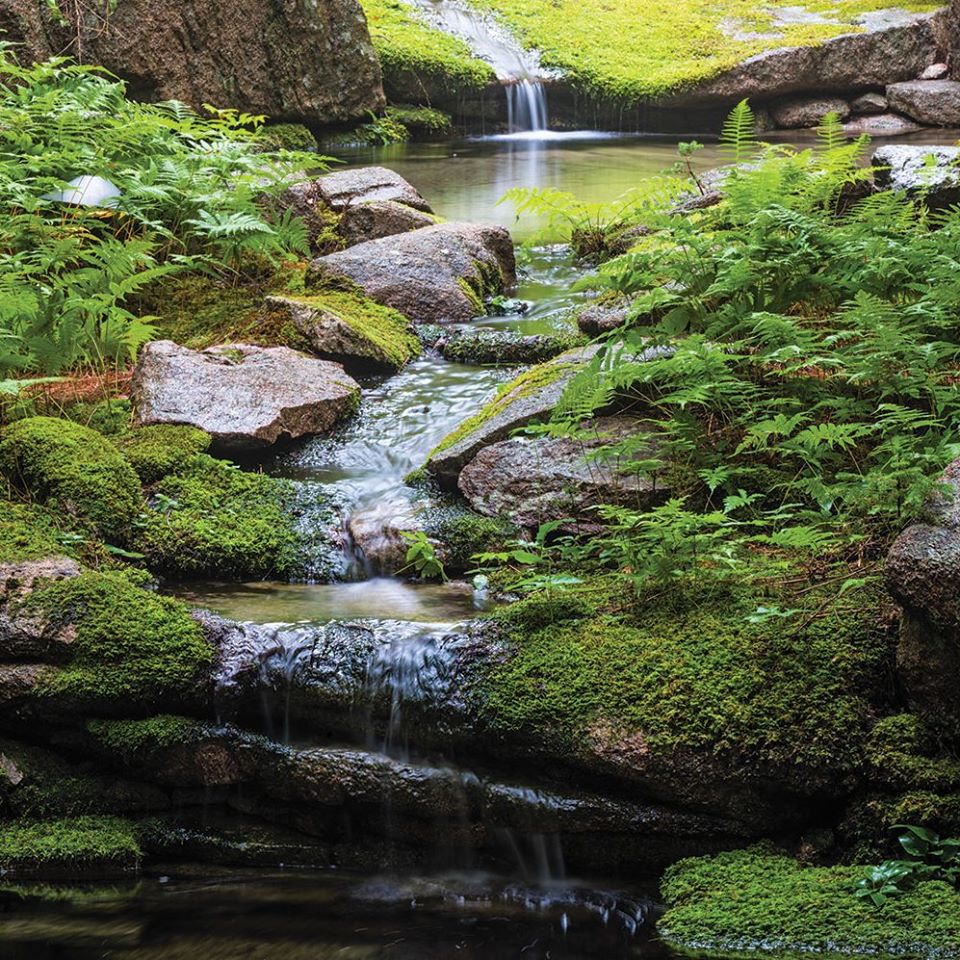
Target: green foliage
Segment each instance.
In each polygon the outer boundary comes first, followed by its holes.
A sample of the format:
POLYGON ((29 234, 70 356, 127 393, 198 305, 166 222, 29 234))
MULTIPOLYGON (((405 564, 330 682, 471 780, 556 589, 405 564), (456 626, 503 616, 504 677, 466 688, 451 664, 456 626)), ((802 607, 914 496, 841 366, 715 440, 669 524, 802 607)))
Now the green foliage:
POLYGON ((202 430, 188 426, 164 424, 144 427, 132 431, 118 440, 120 452, 135 471, 143 484, 153 484, 174 471, 195 454, 207 452, 212 438, 202 430))
POLYGON ((371 113, 369 121, 357 128, 357 135, 361 141, 374 146, 384 146, 396 143, 406 142, 409 138, 409 131, 405 125, 388 115, 380 116, 371 113))
POLYGON ((418 140, 437 139, 448 138, 453 132, 453 123, 450 115, 442 111, 431 107, 408 105, 387 106, 385 113, 387 118, 403 126, 408 131, 410 138, 418 140))
POLYGON ((13 503, 0 498, 0 563, 12 563, 72 553, 74 545, 71 541, 75 538, 65 536, 48 511, 32 505, 13 503))
POLYGON ((190 697, 212 659, 212 652, 198 624, 191 619, 186 605, 140 588, 122 573, 85 571, 75 578, 41 584, 21 604, 23 612, 40 614, 56 625, 74 624, 75 632, 70 664, 51 674, 45 688, 48 695, 147 705, 173 698, 180 700, 190 697))
POLYGON ((0 436, 0 474, 11 484, 34 500, 90 526, 104 539, 117 543, 126 542, 133 522, 143 508, 140 484, 134 471, 111 442, 91 428, 66 420, 49 417, 34 417, 19 421, 6 428, 0 436))
POLYGON ((887 861, 873 868, 854 885, 854 895, 861 900, 867 900, 877 907, 882 907, 890 900, 901 896, 921 883, 929 881, 941 881, 955 887, 960 879, 960 840, 943 839, 935 832, 926 828, 912 825, 901 825, 897 828, 904 831, 899 837, 899 842, 909 859, 887 861))
POLYGON ((757 144, 755 133, 756 129, 756 119, 746 99, 738 103, 726 119, 722 128, 720 140, 722 148, 729 153, 734 163, 740 164, 746 161, 750 156, 756 152, 757 144))
POLYGON ((266 209, 285 187, 284 177, 303 166, 302 154, 262 154, 257 137, 260 118, 220 110, 203 119, 178 103, 142 104, 126 100, 124 85, 95 69, 57 60, 21 68, 5 45, 0 50, 0 189, 8 209, 0 229, 0 378, 15 372, 48 374, 79 365, 97 368, 128 361, 154 332, 153 321, 132 311, 131 303, 145 286, 176 272, 203 264, 227 267, 249 253, 276 259, 307 251, 304 226, 288 215, 266 209), (76 176, 105 177, 120 193, 94 207, 56 199, 76 176))
POLYGON ((100 871, 107 869, 122 870, 134 869, 139 863, 141 852, 135 829, 130 822, 114 817, 86 817, 40 822, 5 823, 0 831, 0 869, 18 874, 54 869, 81 872, 88 869, 100 871))
POLYGON ((406 566, 404 570, 412 568, 422 579, 438 579, 444 581, 448 580, 444 565, 437 556, 436 549, 433 543, 424 531, 403 531, 402 536, 409 546, 405 556, 406 566))
POLYGON ((269 149, 274 151, 283 150, 303 152, 316 152, 318 148, 318 141, 310 129, 302 124, 290 123, 273 123, 261 128, 259 132, 261 142, 269 149))
POLYGON ((509 521, 479 515, 457 504, 448 505, 432 505, 423 515, 425 531, 430 538, 440 544, 445 566, 448 572, 463 572, 470 566, 474 556, 482 552, 498 549, 517 535, 518 531, 509 521))
POLYGON ((283 507, 288 492, 285 483, 257 473, 244 472, 230 464, 199 453, 184 462, 176 472, 160 480, 152 490, 152 505, 139 523, 134 543, 151 569, 170 576, 183 577, 214 576, 224 578, 255 579, 285 577, 294 572, 299 562, 298 540, 290 513, 283 507))
POLYGON ((943 882, 922 882, 904 896, 887 902, 880 909, 853 895, 853 887, 871 869, 866 867, 808 867, 764 847, 681 861, 667 870, 660 887, 669 909, 658 924, 658 933, 668 944, 707 954, 745 951, 899 955, 952 957, 960 954, 960 894, 943 882))
POLYGON ((152 751, 181 745, 194 741, 206 728, 198 721, 180 716, 163 714, 140 720, 89 720, 86 725, 87 730, 98 744, 126 762, 141 760, 152 751))

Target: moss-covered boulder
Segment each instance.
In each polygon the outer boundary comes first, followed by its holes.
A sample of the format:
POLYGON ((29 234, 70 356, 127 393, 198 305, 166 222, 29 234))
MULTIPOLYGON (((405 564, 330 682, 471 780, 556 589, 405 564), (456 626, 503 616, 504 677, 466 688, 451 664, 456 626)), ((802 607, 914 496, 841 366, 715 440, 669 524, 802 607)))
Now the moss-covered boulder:
POLYGON ((62 530, 57 525, 55 517, 40 507, 0 499, 0 564, 14 563, 39 559, 67 552, 62 530))
POLYGON ((358 291, 345 287, 341 289, 331 288, 318 291, 313 296, 271 297, 266 300, 266 310, 283 312, 304 337, 314 352, 324 357, 393 370, 398 369, 420 354, 421 346, 407 319, 397 311, 369 300, 358 291))
POLYGON ((524 335, 514 331, 464 328, 453 333, 439 345, 444 358, 454 362, 479 365, 515 365, 541 363, 586 343, 586 338, 576 334, 536 334, 524 335))
POLYGON ((151 569, 168 576, 183 578, 207 576, 241 579, 286 578, 295 571, 300 560, 298 536, 286 502, 292 492, 287 483, 258 473, 241 471, 232 464, 198 453, 152 487, 151 506, 138 526, 135 545, 151 569))
POLYGON ((150 485, 173 472, 195 454, 204 453, 209 449, 212 438, 203 431, 193 427, 171 424, 162 424, 141 428, 131 431, 118 440, 118 446, 123 456, 136 472, 143 484, 150 485))
POLYGON ((122 543, 128 539, 134 521, 144 508, 139 478, 113 443, 94 430, 66 420, 48 417, 33 417, 15 423, 5 429, 0 437, 0 473, 14 488, 27 494, 30 498, 91 527, 99 536, 111 542, 122 543))
POLYGON ((132 823, 116 817, 85 817, 70 819, 5 823, 0 828, 0 871, 12 878, 109 877, 132 873, 139 867, 141 852, 137 831, 132 823))
POLYGON ((669 908, 658 924, 659 935, 670 945, 704 955, 716 954, 771 953, 887 954, 946 958, 960 955, 960 892, 943 882, 929 881, 879 907, 854 895, 854 886, 869 872, 867 866, 811 867, 771 850, 759 848, 678 862, 667 871, 660 888, 669 908))

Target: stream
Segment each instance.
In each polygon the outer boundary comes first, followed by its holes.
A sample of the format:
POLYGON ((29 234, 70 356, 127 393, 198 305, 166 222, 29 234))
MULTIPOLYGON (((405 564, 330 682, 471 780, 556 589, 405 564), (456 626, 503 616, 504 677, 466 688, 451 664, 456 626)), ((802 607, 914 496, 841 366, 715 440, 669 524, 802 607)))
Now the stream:
MULTIPOLYGON (((92 960, 327 960, 469 958, 474 960, 666 957, 648 922, 656 885, 568 877, 558 839, 535 831, 505 836, 506 869, 498 873, 451 862, 432 872, 399 869, 374 878, 341 870, 157 867, 133 883, 65 888, 0 886, 0 938, 5 958, 92 960)), ((263 634, 275 646, 263 658, 264 672, 296 669, 298 658, 325 628, 360 623, 393 636, 367 663, 368 682, 388 686, 397 708, 384 740, 368 736, 367 755, 419 762, 402 740, 400 713, 406 690, 430 677, 438 634, 474 617, 487 601, 466 584, 419 584, 368 574, 345 545, 341 583, 190 583, 174 591, 189 603, 251 626, 271 625, 263 634)), ((443 436, 478 409, 515 370, 460 366, 426 355, 395 376, 366 376, 359 415, 332 437, 314 439, 280 454, 265 466, 272 474, 319 487, 346 517, 363 510, 401 511, 422 495, 403 480, 443 436)), ((444 218, 502 223, 521 241, 535 239, 544 226, 535 216, 518 220, 499 197, 513 186, 552 186, 593 202, 610 202, 642 179, 672 165, 676 145, 652 138, 546 134, 539 140, 524 136, 358 150, 340 158, 353 165, 384 164, 411 181, 444 218)), ((570 289, 581 272, 565 249, 543 244, 523 257, 518 297, 531 303, 526 314, 479 318, 476 323, 533 333, 566 328, 569 311, 583 295, 570 289)), ((545 799, 526 785, 511 781, 495 786, 534 808, 545 799)), ((712 145, 696 157, 701 168, 716 166, 723 158, 712 145)), ((266 717, 263 732, 288 742, 292 732, 266 717)), ((474 772, 448 766, 444 769, 467 780, 474 772)))

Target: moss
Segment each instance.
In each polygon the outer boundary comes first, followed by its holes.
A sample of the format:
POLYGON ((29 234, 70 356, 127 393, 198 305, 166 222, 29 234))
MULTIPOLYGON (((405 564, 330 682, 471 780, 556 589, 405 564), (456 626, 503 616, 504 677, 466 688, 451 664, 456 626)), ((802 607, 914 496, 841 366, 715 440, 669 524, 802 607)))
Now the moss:
POLYGON ((544 592, 533 594, 495 611, 492 618, 511 628, 525 631, 536 630, 563 622, 580 620, 597 615, 597 605, 590 598, 574 592, 544 592))
POLYGON ((120 437, 129 430, 132 410, 130 401, 125 398, 115 398, 92 403, 77 403, 64 408, 63 416, 73 421, 89 427, 106 436, 114 438, 120 437))
MULTIPOLYGON (((711 0, 621 0, 615 6, 604 0, 474 0, 475 5, 495 11, 527 44, 542 52, 544 64, 564 69, 568 81, 581 90, 599 97, 630 101, 660 95, 711 78, 751 56, 771 48, 817 44, 826 39, 861 29, 849 22, 856 14, 890 8, 890 0, 807 0, 802 7, 811 14, 825 14, 824 23, 812 19, 787 25, 774 22, 778 7, 791 5, 792 0, 759 5, 751 0, 726 0, 721 5, 711 0)), ((937 2, 910 1, 896 5, 914 11, 931 11, 941 5, 937 2)))
POLYGON ((408 130, 411 137, 418 140, 447 138, 453 134, 453 124, 450 115, 440 110, 429 107, 410 105, 394 105, 386 108, 386 116, 392 120, 401 124, 408 130))
POLYGON ((118 446, 122 454, 134 469, 143 484, 153 484, 173 471, 187 459, 198 453, 206 453, 212 441, 210 435, 199 429, 187 426, 164 424, 144 427, 133 431, 118 441, 118 446))
POLYGON ((365 296, 359 289, 341 281, 338 285, 329 284, 308 295, 299 295, 290 299, 331 315, 336 318, 373 346, 371 358, 394 368, 402 367, 421 353, 421 344, 406 318, 396 310, 376 303, 365 296))
POLYGON ((452 94, 472 91, 479 92, 488 84, 496 81, 496 75, 490 66, 472 55, 467 45, 457 38, 431 27, 409 6, 399 0, 362 0, 362 6, 366 14, 371 36, 383 70, 385 87, 390 91, 399 89, 417 94, 419 84, 438 86, 452 94))
POLYGON ((301 124, 291 123, 274 123, 262 128, 260 132, 260 139, 269 150, 284 150, 308 152, 315 152, 319 149, 317 139, 309 128, 301 124))
POLYGON ((16 423, 5 429, 0 440, 0 473, 35 500, 46 504, 57 511, 91 525, 103 539, 114 542, 126 542, 134 520, 143 508, 140 484, 136 474, 114 445, 96 431, 70 421, 47 417, 34 417, 16 423))
POLYGON ((212 651, 197 623, 190 617, 188 608, 181 602, 143 590, 121 573, 85 571, 75 578, 42 584, 20 603, 25 613, 39 613, 54 624, 73 625, 72 661, 45 681, 46 694, 114 702, 130 701, 142 706, 172 697, 187 697, 201 680, 212 659, 212 651))
POLYGON ((641 735, 652 759, 667 758, 679 750, 698 751, 735 768, 747 757, 753 770, 772 767, 803 784, 828 783, 833 790, 845 781, 854 782, 861 768, 873 710, 872 698, 891 652, 893 640, 877 623, 877 611, 866 605, 814 620, 802 629, 786 630, 780 625, 750 623, 746 616, 758 606, 756 600, 732 598, 687 610, 650 608, 631 619, 599 616, 531 631, 524 622, 510 632, 513 654, 483 682, 490 724, 506 733, 535 729, 567 748, 576 748, 590 729, 601 724, 641 735))
POLYGON ((442 545, 444 564, 448 572, 463 572, 472 565, 472 558, 475 554, 502 549, 507 542, 516 539, 520 530, 510 522, 497 518, 484 517, 469 510, 458 504, 430 506, 425 517, 424 529, 428 536, 442 545))
POLYGON ((451 337, 443 347, 443 357, 451 361, 466 364, 514 366, 542 362, 587 343, 588 338, 580 334, 551 334, 525 335, 511 331, 484 329, 462 331, 451 337))
POLYGON ((139 754, 193 742, 199 738, 207 728, 197 721, 180 716, 164 714, 140 720, 88 720, 87 730, 98 744, 128 762, 139 754))
POLYGON ((299 562, 297 537, 292 518, 284 503, 289 492, 287 483, 260 474, 240 471, 231 464, 200 454, 189 459, 177 472, 162 479, 153 489, 153 506, 139 525, 135 544, 152 570, 176 577, 209 576, 256 579, 288 576, 299 562))
POLYGON ((26 873, 53 869, 82 872, 92 869, 128 870, 136 868, 140 860, 141 852, 135 828, 130 822, 114 817, 79 817, 74 819, 39 822, 7 823, 0 828, 0 869, 16 873, 26 873))
POLYGON ((0 563, 9 563, 40 559, 53 555, 69 554, 73 551, 65 544, 60 531, 52 516, 47 511, 34 506, 14 503, 0 499, 0 563))
POLYGON ((884 718, 875 725, 867 744, 867 756, 871 769, 871 779, 887 788, 914 791, 943 791, 960 787, 960 761, 954 756, 945 754, 938 745, 935 737, 919 717, 909 714, 900 714, 884 718))
POLYGON ((943 882, 927 882, 879 908, 854 896, 854 884, 867 873, 867 867, 808 867, 770 850, 757 848, 678 862, 666 872, 660 888, 669 908, 657 926, 661 937, 671 945, 697 951, 726 953, 743 951, 908 954, 929 957, 960 956, 960 893, 943 882))
POLYGON ((516 401, 538 392, 555 383, 576 367, 576 363, 565 359, 565 354, 553 360, 533 367, 500 387, 496 396, 477 413, 463 421, 458 427, 444 438, 429 454, 428 459, 454 446, 505 410, 516 401))

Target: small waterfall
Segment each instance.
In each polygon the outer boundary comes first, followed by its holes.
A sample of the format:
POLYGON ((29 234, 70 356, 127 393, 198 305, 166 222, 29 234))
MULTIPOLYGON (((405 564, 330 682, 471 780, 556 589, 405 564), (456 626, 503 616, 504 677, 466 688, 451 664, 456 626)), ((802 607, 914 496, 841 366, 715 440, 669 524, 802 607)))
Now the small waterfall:
POLYGON ((508 124, 509 132, 545 132, 548 128, 548 110, 545 84, 535 77, 524 77, 510 80, 504 83, 507 104, 508 124))

